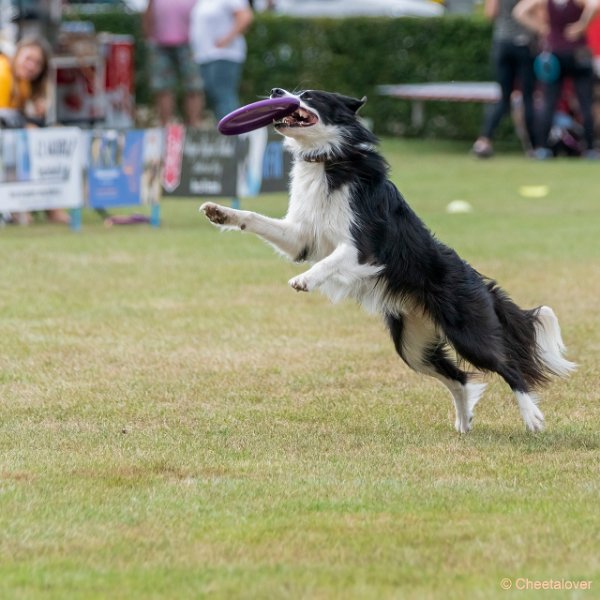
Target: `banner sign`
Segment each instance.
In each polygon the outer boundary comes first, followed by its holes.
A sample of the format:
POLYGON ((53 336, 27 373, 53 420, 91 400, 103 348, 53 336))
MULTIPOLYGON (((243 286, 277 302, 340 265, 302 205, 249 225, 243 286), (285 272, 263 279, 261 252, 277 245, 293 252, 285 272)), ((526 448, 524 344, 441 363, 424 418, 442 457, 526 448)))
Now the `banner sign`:
POLYGON ((287 190, 291 161, 291 156, 283 150, 283 138, 274 132, 270 132, 265 128, 238 136, 224 136, 214 131, 188 129, 184 130, 179 126, 171 126, 166 129, 165 169, 163 175, 163 187, 167 196, 190 197, 249 197, 268 192, 279 192, 287 190))
POLYGON ((82 164, 81 158, 84 151, 82 147, 80 129, 71 127, 54 128, 6 129, 0 130, 0 212, 24 212, 57 208, 75 208, 83 205, 82 164))
POLYGON ((160 171, 162 155, 162 131, 158 129, 146 130, 97 130, 89 133, 88 179, 88 204, 93 208, 108 208, 116 206, 126 206, 158 203, 160 199, 160 171))
POLYGON ((251 197, 262 193, 286 191, 292 158, 283 148, 283 137, 264 128, 239 136, 223 136, 216 131, 189 129, 175 125, 164 129, 84 130, 74 127, 0 129, 0 212, 25 212, 58 208, 77 208, 82 206, 87 195, 87 205, 96 209, 159 203, 163 187, 167 197, 251 197))

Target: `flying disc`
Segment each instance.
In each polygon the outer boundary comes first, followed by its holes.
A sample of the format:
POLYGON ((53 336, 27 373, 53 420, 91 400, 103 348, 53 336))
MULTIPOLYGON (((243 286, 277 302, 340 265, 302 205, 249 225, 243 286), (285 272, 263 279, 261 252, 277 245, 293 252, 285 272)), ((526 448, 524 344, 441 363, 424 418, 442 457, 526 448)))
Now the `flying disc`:
POLYGON ((218 125, 219 132, 225 135, 236 135, 258 129, 270 124, 276 120, 294 112, 300 103, 298 99, 288 96, 274 98, 269 98, 238 108, 221 119, 218 125))

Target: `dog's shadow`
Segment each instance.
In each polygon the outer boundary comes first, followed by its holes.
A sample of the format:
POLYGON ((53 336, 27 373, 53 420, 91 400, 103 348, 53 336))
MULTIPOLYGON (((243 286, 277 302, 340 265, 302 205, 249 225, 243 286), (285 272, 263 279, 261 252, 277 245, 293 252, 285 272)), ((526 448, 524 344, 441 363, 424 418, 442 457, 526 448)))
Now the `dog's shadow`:
POLYGON ((521 430, 517 431, 509 426, 503 427, 496 427, 478 423, 476 428, 463 438, 469 442, 480 447, 489 443, 490 446, 509 446, 515 449, 520 449, 526 453, 538 453, 552 451, 565 451, 569 450, 590 451, 597 451, 600 447, 600 432, 578 424, 550 424, 547 430, 534 434, 521 430))

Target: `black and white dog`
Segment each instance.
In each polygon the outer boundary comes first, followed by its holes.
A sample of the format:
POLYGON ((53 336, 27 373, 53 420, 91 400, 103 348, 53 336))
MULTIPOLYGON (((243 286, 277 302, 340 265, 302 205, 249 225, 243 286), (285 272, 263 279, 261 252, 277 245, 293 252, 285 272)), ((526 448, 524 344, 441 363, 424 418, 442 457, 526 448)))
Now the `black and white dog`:
MULTIPOLYGON (((301 106, 292 114, 273 124, 286 138, 286 146, 294 155, 288 212, 282 220, 206 202, 201 209, 212 223, 226 229, 237 229, 257 234, 293 261, 313 263, 309 269, 288 282, 294 290, 307 292, 319 289, 333 301, 351 296, 369 310, 382 314, 399 355, 414 370, 435 377, 447 386, 455 403, 457 432, 464 433, 471 429, 474 407, 486 387, 460 366, 465 361, 482 371, 498 372, 515 394, 527 430, 542 431, 545 422, 532 390, 548 381, 551 375, 565 376, 576 366, 563 358, 564 349, 557 317, 547 305, 526 311, 520 308, 491 280, 481 275, 451 249, 435 239, 388 178, 388 165, 376 150, 376 137, 359 122, 356 114, 365 101, 321 91, 305 91, 297 95, 301 106), (459 357, 458 363, 451 358, 451 347, 459 357)), ((273 89, 270 97, 293 95, 283 89, 273 89)))

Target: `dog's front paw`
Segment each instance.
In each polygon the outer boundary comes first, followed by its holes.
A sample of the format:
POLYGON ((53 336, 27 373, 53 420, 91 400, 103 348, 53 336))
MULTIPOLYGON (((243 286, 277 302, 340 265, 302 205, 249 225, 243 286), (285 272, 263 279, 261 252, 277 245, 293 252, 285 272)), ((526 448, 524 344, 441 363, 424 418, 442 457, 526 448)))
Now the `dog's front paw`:
POLYGON ((294 289, 299 292, 307 292, 311 291, 307 278, 303 274, 293 278, 288 281, 289 285, 294 289))
POLYGON ((229 213, 228 209, 217 204, 208 202, 203 204, 200 208, 200 211, 204 213, 207 218, 214 224, 219 225, 227 225, 231 224, 231 216, 229 213))

